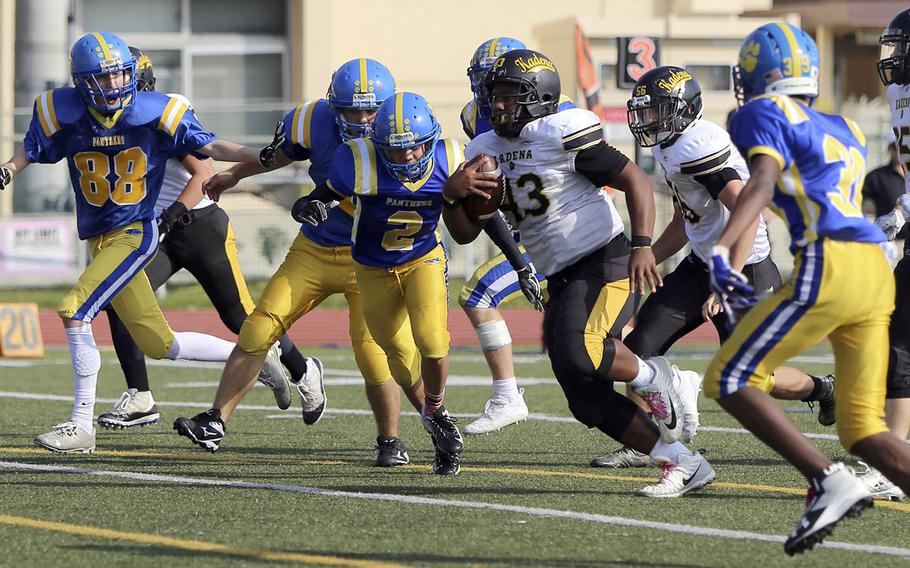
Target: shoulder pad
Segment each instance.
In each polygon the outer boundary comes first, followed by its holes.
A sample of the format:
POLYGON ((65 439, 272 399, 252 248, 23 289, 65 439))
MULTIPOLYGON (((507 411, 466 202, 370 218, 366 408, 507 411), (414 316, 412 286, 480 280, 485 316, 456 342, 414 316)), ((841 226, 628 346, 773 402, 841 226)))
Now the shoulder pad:
POLYGON ((333 140, 336 127, 334 114, 325 99, 317 99, 308 101, 298 106, 292 111, 293 115, 290 127, 289 137, 292 144, 296 144, 312 150, 314 143, 327 138, 333 140))
POLYGON ((464 132, 470 138, 474 138, 476 131, 477 109, 476 100, 472 99, 462 108, 460 117, 464 132))
POLYGON ((77 91, 71 87, 63 87, 44 92, 38 95, 35 100, 35 109, 44 134, 49 138, 63 127, 78 121, 87 111, 86 107, 77 91))
POLYGON ((526 132, 529 136, 551 140, 555 144, 567 151, 578 151, 593 146, 604 139, 602 127, 599 119, 592 111, 576 108, 571 108, 564 111, 549 115, 528 125, 526 132))
POLYGON ((720 169, 726 164, 733 152, 729 136, 726 131, 717 125, 707 120, 700 120, 691 129, 686 132, 672 145, 673 153, 673 160, 679 168, 682 174, 695 176, 708 174, 720 169))

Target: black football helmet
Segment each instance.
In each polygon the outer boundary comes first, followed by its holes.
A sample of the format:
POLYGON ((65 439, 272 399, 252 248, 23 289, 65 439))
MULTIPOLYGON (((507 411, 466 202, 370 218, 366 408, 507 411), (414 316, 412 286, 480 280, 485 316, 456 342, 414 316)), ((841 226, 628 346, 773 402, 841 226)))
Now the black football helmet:
POLYGON ((910 9, 906 9, 893 17, 881 34, 879 43, 881 47, 880 58, 877 64, 879 76, 884 85, 897 84, 910 84, 910 42, 910 9))
POLYGON ((508 52, 496 59, 482 81, 489 98, 489 105, 491 109, 491 125, 497 135, 509 138, 518 137, 526 124, 534 120, 556 112, 558 107, 561 89, 559 74, 550 59, 538 52, 526 49, 517 49, 508 52), (497 112, 496 97, 493 93, 494 86, 503 83, 517 85, 518 89, 515 108, 504 112, 497 112))
POLYGON ((151 59, 137 48, 132 46, 128 46, 136 62, 136 78, 138 91, 155 91, 155 78, 151 59))
POLYGON ((647 72, 638 80, 633 90, 633 96, 627 101, 629 127, 638 144, 643 147, 650 147, 659 144, 669 145, 673 143, 688 127, 702 116, 703 108, 700 86, 694 76, 685 69, 673 66, 662 66, 647 72))

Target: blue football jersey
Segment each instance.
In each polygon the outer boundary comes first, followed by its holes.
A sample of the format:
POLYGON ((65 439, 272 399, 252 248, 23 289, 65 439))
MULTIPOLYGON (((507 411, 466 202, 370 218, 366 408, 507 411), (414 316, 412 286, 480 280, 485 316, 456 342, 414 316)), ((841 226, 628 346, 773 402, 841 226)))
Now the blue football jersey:
MULTIPOLYGON (((320 99, 305 103, 288 112, 284 118, 284 124, 287 135, 282 150, 289 158, 300 161, 310 160, 309 174, 317 185, 327 180, 334 152, 342 143, 335 117, 326 100, 320 99)), ((327 219, 317 227, 303 223, 301 229, 305 236, 320 245, 328 247, 351 246, 354 207, 352 199, 341 200, 340 206, 329 211, 327 219)))
POLYGON ((731 138, 747 161, 757 154, 769 155, 777 160, 782 170, 775 187, 773 206, 787 222, 791 235, 791 252, 824 238, 840 241, 879 242, 886 240, 881 230, 864 218, 860 205, 867 153, 864 136, 857 124, 846 117, 821 113, 786 95, 765 95, 752 100, 735 113, 731 127, 731 138))
MULTIPOLYGON (((479 105, 476 99, 471 99, 464 107, 461 113, 460 117, 463 129, 467 136, 471 139, 492 129, 489 118, 479 117, 479 105)), ((558 111, 560 111, 576 107, 575 103, 567 96, 561 94, 558 111)))
POLYGON ((181 158, 214 140, 216 135, 205 131, 191 110, 180 99, 154 92, 139 92, 131 105, 107 117, 88 107, 74 88, 67 87, 45 92, 36 98, 31 122, 24 141, 24 148, 29 160, 35 163, 55 163, 66 157, 75 197, 78 230, 81 240, 97 236, 134 222, 153 219, 155 215, 155 204, 160 191, 168 159, 181 158))
POLYGON ((459 143, 450 139, 437 140, 433 161, 426 176, 416 183, 403 183, 391 175, 379 160, 375 146, 369 139, 354 139, 335 150, 328 185, 341 196, 354 196, 356 207, 353 236, 353 258, 361 264, 384 267, 397 266, 427 254, 439 244, 440 238, 437 229, 442 210, 444 185, 449 176, 464 159, 463 149, 459 143))

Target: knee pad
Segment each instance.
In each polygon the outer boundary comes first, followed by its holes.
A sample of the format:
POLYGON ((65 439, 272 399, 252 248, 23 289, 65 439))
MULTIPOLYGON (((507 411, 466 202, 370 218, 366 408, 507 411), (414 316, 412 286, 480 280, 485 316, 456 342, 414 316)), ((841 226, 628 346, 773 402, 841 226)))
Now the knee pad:
POLYGON ((73 328, 66 328, 65 331, 70 348, 72 364, 75 374, 81 376, 94 376, 100 371, 101 365, 100 351, 98 349, 92 334, 92 329, 90 325, 86 325, 73 328))
POLYGON ((508 328, 504 320, 493 320, 482 323, 474 329, 479 340, 482 350, 487 351, 492 351, 510 345, 512 341, 508 328))
POLYGON ((276 320, 266 313, 256 309, 245 319, 240 329, 237 344, 243 352, 252 355, 264 355, 285 331, 276 320))

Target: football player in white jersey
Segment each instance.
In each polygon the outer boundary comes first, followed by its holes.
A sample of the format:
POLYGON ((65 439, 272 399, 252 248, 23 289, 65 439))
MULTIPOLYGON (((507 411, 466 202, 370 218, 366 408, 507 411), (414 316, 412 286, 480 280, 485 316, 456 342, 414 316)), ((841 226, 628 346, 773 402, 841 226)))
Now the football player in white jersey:
MULTIPOLYGON (((622 154, 606 144, 598 117, 589 111, 575 108, 556 112, 560 94, 560 79, 553 63, 545 55, 529 50, 513 50, 498 58, 484 79, 492 114, 493 131, 478 136, 465 148, 468 160, 482 154, 495 157, 506 179, 503 209, 512 224, 520 229, 523 243, 538 270, 547 277, 550 292, 544 319, 544 336, 554 373, 566 396, 571 411, 578 421, 660 461, 672 464, 658 483, 640 490, 640 494, 658 497, 675 497, 704 486, 716 479, 713 469, 701 455, 688 449, 676 439, 690 440, 698 425, 697 403, 700 375, 675 368, 660 356, 643 361, 622 344, 617 335, 630 314, 629 292, 654 291, 661 283, 650 244, 654 220, 654 201, 648 177, 622 154), (631 220, 631 243, 624 233, 623 222, 609 197, 601 188, 607 184, 625 192, 631 220), (613 380, 631 384, 658 417, 659 429, 635 403, 613 389, 613 380)), ((481 227, 470 220, 456 201, 471 191, 458 172, 447 182, 446 195, 453 203, 443 214, 452 236, 461 244, 475 238, 481 227)))
MULTIPOLYGON (((896 286, 895 308, 890 320, 889 337, 889 359, 885 413, 888 426, 893 433, 901 439, 906 439, 910 431, 910 259, 910 244, 905 240, 904 253, 894 271, 896 286)), ((906 172, 910 165, 910 50, 910 9, 905 9, 892 18, 880 37, 881 53, 877 66, 880 78, 885 85, 900 162, 906 172)), ((885 233, 889 240, 893 240, 910 215, 910 180, 906 180, 906 193, 898 198, 895 210, 878 218, 874 221, 885 233)), ((903 492, 874 469, 870 468, 862 478, 875 496, 898 500, 904 497, 903 492)))
MULTIPOLYGON (((162 239, 157 254, 145 269, 154 290, 182 268, 186 268, 200 283, 227 327, 236 334, 254 305, 239 267, 233 230, 226 212, 201 192, 202 181, 214 175, 210 161, 188 156, 182 161, 172 159, 168 161, 161 190, 156 205, 162 239)), ((110 305, 107 311, 116 352, 125 376, 128 388, 113 409, 98 416, 97 424, 110 428, 124 428, 154 424, 159 421, 159 412, 149 387, 144 355, 110 305)), ((309 361, 301 355, 286 334, 270 351, 259 377, 260 382, 272 388, 279 408, 287 408, 291 401, 291 390, 282 363, 289 369, 295 382, 306 376, 315 381, 321 381, 321 364, 309 361)), ((156 83, 151 58, 132 46, 131 50, 137 62, 137 91, 153 91, 156 83)), ((192 110, 190 102, 180 95, 170 95, 179 98, 192 110)))
MULTIPOLYGON (((711 292, 708 266, 712 248, 727 222, 749 173, 747 165, 723 128, 703 118, 701 90, 695 77, 684 68, 664 66, 649 71, 638 80, 627 106, 630 130, 641 147, 650 149, 663 170, 674 202, 674 216, 652 248, 658 264, 674 255, 689 241, 692 251, 664 280, 664 286, 648 297, 637 314, 635 328, 624 340, 625 345, 641 358, 662 355, 677 341, 710 319, 723 343, 731 330, 722 306, 711 292)), ((779 270, 770 257, 770 246, 765 221, 760 216, 731 251, 731 262, 757 290, 779 289, 782 284, 779 270)), ((771 394, 774 398, 819 403, 819 422, 828 427, 836 421, 833 376, 813 377, 789 366, 775 370, 771 394)), ((649 465, 648 456, 636 453, 629 448, 622 448, 592 461, 594 467, 632 467, 649 465)))

